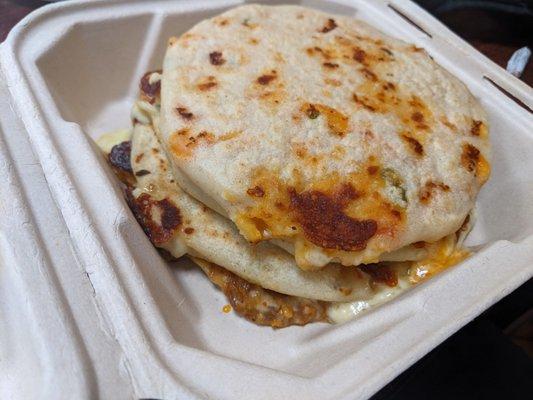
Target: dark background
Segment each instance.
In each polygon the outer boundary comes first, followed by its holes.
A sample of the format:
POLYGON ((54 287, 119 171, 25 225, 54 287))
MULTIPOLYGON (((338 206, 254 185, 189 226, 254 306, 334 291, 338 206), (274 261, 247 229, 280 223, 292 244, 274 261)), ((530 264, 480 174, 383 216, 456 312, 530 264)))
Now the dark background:
MULTIPOLYGON (((532 279, 470 323, 431 352, 375 395, 372 400, 407 399, 533 399, 533 281, 532 279)), ((468 1, 462 0, 420 0, 416 1, 479 50, 504 68, 514 51, 524 46, 533 47, 533 0, 468 1)), ((12 26, 34 9, 47 3, 42 1, 28 0, 0 0, 0 41, 4 40, 12 26)), ((520 78, 533 87, 533 59, 520 78)))

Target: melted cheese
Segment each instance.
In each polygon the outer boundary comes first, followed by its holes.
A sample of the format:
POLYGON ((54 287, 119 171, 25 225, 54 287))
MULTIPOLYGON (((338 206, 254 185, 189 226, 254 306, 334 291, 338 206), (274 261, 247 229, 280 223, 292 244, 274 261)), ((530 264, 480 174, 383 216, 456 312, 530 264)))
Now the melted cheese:
POLYGON ((490 175, 491 168, 489 163, 483 155, 480 155, 479 159, 476 165, 476 173, 477 177, 481 184, 485 183, 488 179, 490 175))
POLYGON ((432 244, 425 244, 429 255, 421 261, 398 263, 395 269, 398 274, 398 283, 394 288, 383 284, 377 284, 375 290, 375 294, 368 300, 343 303, 334 303, 330 305, 327 312, 329 320, 334 323, 344 323, 371 309, 381 305, 389 301, 398 296, 417 284, 442 271, 462 261, 471 254, 468 250, 457 246, 456 234, 452 234, 432 244))
POLYGON ((157 72, 154 72, 150 74, 149 81, 148 81, 150 85, 152 85, 156 83, 162 79, 162 75, 161 74, 157 72))
POLYGON ((306 185, 296 171, 290 181, 281 181, 279 172, 260 169, 253 172, 251 188, 260 188, 261 196, 249 196, 249 205, 246 210, 235 216, 235 222, 243 236, 249 241, 254 243, 263 240, 292 238, 296 262, 303 269, 307 270, 321 268, 333 259, 345 265, 378 262, 380 254, 395 250, 387 248, 386 244, 402 227, 405 222, 403 203, 403 189, 398 191, 395 201, 382 194, 391 192, 390 186, 401 185, 400 181, 390 182, 385 173, 379 171, 379 163, 375 160, 370 160, 358 170, 344 176, 334 173, 318 181, 306 185), (341 244, 335 248, 322 248, 320 242, 313 237, 314 232, 309 232, 309 225, 304 222, 317 217, 317 211, 311 207, 316 205, 309 202, 310 209, 295 210, 290 194, 291 190, 296 191, 298 196, 314 193, 320 193, 331 202, 330 207, 340 207, 345 215, 356 220, 371 220, 377 222, 377 232, 369 241, 366 253, 341 250, 341 244), (352 198, 341 204, 340 193, 344 185, 350 185, 357 194, 352 198), (368 168, 375 168, 375 172, 369 173, 368 168))
POLYGON ((116 145, 125 141, 130 140, 131 134, 132 134, 131 129, 124 129, 102 134, 96 141, 96 143, 102 151, 106 154, 110 153, 112 147, 116 145))
POLYGON ((420 261, 412 263, 409 273, 411 282, 416 283, 420 282, 446 269, 451 266, 455 265, 467 258, 471 253, 467 250, 463 248, 456 248, 456 235, 452 234, 433 244, 430 244, 429 255, 428 257, 420 261))
POLYGON ((143 124, 148 125, 150 124, 154 115, 158 112, 156 107, 145 101, 138 101, 134 103, 131 112, 131 118, 133 121, 137 121, 143 124))

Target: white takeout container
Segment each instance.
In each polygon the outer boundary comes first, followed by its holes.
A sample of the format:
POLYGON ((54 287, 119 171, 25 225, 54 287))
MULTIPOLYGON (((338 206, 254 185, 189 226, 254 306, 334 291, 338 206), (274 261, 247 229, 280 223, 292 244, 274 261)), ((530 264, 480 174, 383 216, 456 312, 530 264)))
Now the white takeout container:
POLYGON ((184 32, 197 23, 243 1, 116 1, 77 1, 52 4, 33 13, 16 26, 0 48, 0 171, 3 181, 0 192, 0 398, 35 399, 121 399, 144 398, 175 399, 356 399, 370 396, 454 332, 533 275, 533 116, 503 91, 507 92, 531 109, 533 102, 532 89, 487 59, 412 2, 399 0, 273 1, 265 3, 296 3, 340 14, 354 15, 391 35, 424 47, 435 60, 467 84, 488 111, 494 152, 492 177, 479 196, 476 225, 467 242, 478 250, 474 256, 393 301, 343 325, 316 324, 279 330, 255 326, 233 314, 220 311, 227 301, 198 270, 186 260, 171 268, 160 258, 132 216, 112 174, 91 138, 129 125, 129 109, 137 94, 139 79, 145 71, 160 68, 167 38, 184 32))

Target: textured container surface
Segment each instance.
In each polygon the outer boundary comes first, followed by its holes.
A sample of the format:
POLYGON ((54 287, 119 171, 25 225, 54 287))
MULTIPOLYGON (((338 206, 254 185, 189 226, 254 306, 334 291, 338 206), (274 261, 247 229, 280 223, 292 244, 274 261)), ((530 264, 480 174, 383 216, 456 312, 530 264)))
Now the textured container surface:
POLYGON ((532 90, 488 60, 411 2, 361 0, 274 2, 265 3, 295 3, 361 18, 389 34, 425 48, 435 60, 465 82, 489 113, 494 154, 492 178, 481 192, 478 203, 478 220, 467 242, 479 250, 473 257, 391 302, 345 325, 318 324, 275 331, 255 326, 233 314, 221 313, 226 300, 200 272, 186 261, 170 268, 157 254, 127 208, 114 177, 91 139, 110 131, 129 126, 129 109, 137 93, 139 79, 145 71, 159 68, 168 36, 181 34, 197 22, 243 2, 239 1, 162 1, 142 2, 126 1, 82 1, 53 4, 30 15, 15 28, 0 49, 0 171, 5 179, 0 191, 0 317, 5 326, 0 329, 0 370, 5 371, 0 382, 0 398, 22 398, 165 398, 270 399, 275 398, 348 399, 368 397, 451 334, 533 275, 533 116, 502 92, 493 82, 532 108, 532 90))

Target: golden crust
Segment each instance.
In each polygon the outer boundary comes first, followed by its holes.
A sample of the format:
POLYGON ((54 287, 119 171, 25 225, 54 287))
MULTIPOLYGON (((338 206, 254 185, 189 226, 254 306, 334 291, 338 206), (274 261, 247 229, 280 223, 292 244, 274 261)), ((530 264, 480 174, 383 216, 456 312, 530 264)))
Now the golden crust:
POLYGON ((440 67, 421 49, 386 36, 361 22, 347 17, 335 16, 296 6, 274 7, 252 5, 235 8, 218 17, 200 23, 170 46, 164 61, 161 133, 169 152, 176 177, 185 191, 235 222, 246 239, 253 242, 276 239, 294 254, 300 267, 312 269, 334 262, 350 265, 375 262, 415 242, 437 240, 457 230, 474 203, 478 190, 488 177, 490 152, 486 115, 466 87, 440 67), (338 189, 352 186, 360 195, 344 204, 331 207, 338 189), (175 112, 176 107, 186 108, 195 118, 187 119, 175 112), (428 190, 427 182, 440 183, 449 190, 428 190), (309 228, 318 222, 322 228, 319 236, 309 228), (381 173, 366 174, 368 167, 376 167, 381 173), (249 195, 255 188, 260 188, 263 196, 249 195))

